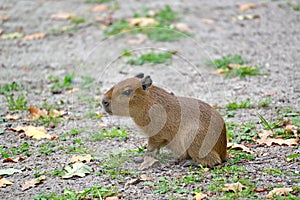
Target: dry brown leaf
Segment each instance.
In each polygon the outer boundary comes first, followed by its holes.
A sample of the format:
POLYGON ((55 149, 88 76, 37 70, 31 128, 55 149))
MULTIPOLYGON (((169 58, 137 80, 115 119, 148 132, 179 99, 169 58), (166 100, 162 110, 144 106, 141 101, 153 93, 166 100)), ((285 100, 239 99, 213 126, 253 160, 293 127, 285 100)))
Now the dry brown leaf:
POLYGON ((221 74, 225 73, 229 71, 229 69, 219 69, 213 72, 211 72, 211 74, 216 75, 217 74, 221 74))
POLYGON ((59 14, 55 14, 51 15, 51 16, 50 18, 54 20, 67 20, 71 19, 75 17, 75 15, 70 13, 57 13, 59 14))
POLYGON ((79 88, 73 88, 71 89, 66 91, 67 94, 70 94, 76 92, 80 90, 79 88))
POLYGON ((16 158, 12 159, 14 158, 7 158, 3 160, 4 164, 6 162, 11 162, 15 163, 20 162, 24 160, 26 160, 22 157, 18 157, 16 158))
POLYGON ((239 192, 246 188, 247 187, 241 184, 242 183, 236 182, 238 183, 229 184, 225 184, 225 188, 222 188, 222 191, 226 192, 231 191, 235 192, 239 192))
POLYGON ((15 128, 10 128, 10 130, 20 132, 24 132, 24 134, 28 137, 38 140, 46 138, 46 139, 50 139, 52 140, 57 138, 59 136, 52 136, 48 134, 46 134, 47 130, 43 127, 26 126, 22 127, 23 126, 18 126, 15 128))
POLYGON ((241 150, 250 154, 251 154, 255 153, 252 151, 247 147, 241 144, 231 143, 227 143, 227 148, 233 149, 236 150, 241 150))
POLYGON ((12 16, 7 15, 0 15, 0 20, 6 21, 12 18, 10 17, 12 16))
POLYGON ((215 20, 209 19, 202 19, 202 22, 206 24, 209 24, 210 25, 215 23, 215 20))
POLYGON ((73 155, 70 161, 70 163, 81 162, 85 162, 89 163, 92 159, 91 155, 87 154, 89 155, 82 156, 78 155, 73 155))
POLYGON ((242 11, 245 11, 251 9, 256 9, 257 7, 257 5, 255 4, 244 4, 242 5, 238 8, 242 11))
POLYGON ((138 169, 140 170, 144 170, 148 168, 153 166, 154 164, 158 162, 158 160, 150 156, 145 156, 144 159, 143 164, 142 162, 138 169))
POLYGON ((285 131, 291 133, 295 134, 293 135, 297 137, 297 134, 299 127, 296 126, 291 124, 287 124, 284 128, 285 131))
POLYGON ((132 179, 126 182, 125 185, 125 186, 132 185, 139 183, 141 180, 138 178, 134 179, 132 179))
POLYGON ((65 111, 61 110, 50 110, 48 116, 51 117, 63 117, 61 116, 65 115, 65 111))
POLYGON ((274 194, 279 195, 286 195, 287 192, 290 192, 294 190, 291 188, 275 188, 269 192, 267 196, 266 194, 266 198, 272 198, 272 197, 274 194))
POLYGON ((201 200, 206 199, 208 195, 201 192, 196 192, 194 197, 195 199, 196 200, 201 200))
POLYGON ((286 145, 290 147, 292 147, 298 145, 299 138, 297 137, 295 138, 290 139, 286 139, 276 138, 277 139, 272 138, 268 138, 256 139, 255 142, 259 144, 266 144, 267 146, 271 146, 272 144, 276 144, 282 146, 282 145, 286 145))
POLYGON ((20 119, 20 116, 18 115, 7 115, 4 117, 8 120, 16 120, 20 119))
POLYGON ((104 4, 98 4, 100 5, 95 5, 92 9, 93 12, 101 11, 99 12, 106 10, 107 8, 108 7, 104 4))
POLYGON ((269 189, 267 187, 263 187, 261 188, 254 188, 253 191, 256 192, 263 192, 269 189))
POLYGON ((13 185, 13 182, 10 181, 4 178, 3 178, 1 179, 0 180, 0 188, 5 188, 6 186, 13 185))
POLYGON ((244 20, 251 20, 260 18, 260 15, 256 14, 251 14, 247 15, 239 15, 232 18, 232 20, 236 21, 237 20, 243 21, 244 20))
POLYGON ((150 26, 154 26, 158 25, 158 23, 155 19, 151 18, 148 18, 144 17, 142 18, 131 18, 127 19, 127 20, 129 24, 129 26, 133 26, 131 27, 135 26, 139 27, 150 26))
POLYGON ((30 106, 29 111, 32 117, 32 120, 35 120, 40 118, 41 117, 47 117, 48 113, 45 109, 42 109, 42 110, 39 108, 32 106, 30 106))
POLYGON ((140 177, 141 180, 144 181, 148 181, 153 180, 153 177, 149 176, 145 174, 142 174, 140 177))
POLYGON ((41 183, 46 179, 46 176, 44 175, 40 176, 39 178, 30 180, 25 182, 25 183, 21 185, 22 190, 24 191, 30 188, 35 187, 41 183))
POLYGON ((106 197, 105 200, 118 200, 120 198, 117 196, 114 196, 110 197, 106 197))
POLYGON ((36 33, 24 36, 23 39, 24 41, 31 40, 41 39, 46 37, 46 33, 40 32, 42 33, 36 33))
POLYGON ((192 33, 192 31, 188 25, 184 23, 175 23, 177 24, 172 24, 170 27, 182 32, 191 33, 192 33))
POLYGON ((130 44, 141 44, 147 41, 147 36, 142 34, 138 34, 138 35, 135 36, 137 37, 128 40, 127 43, 130 44))

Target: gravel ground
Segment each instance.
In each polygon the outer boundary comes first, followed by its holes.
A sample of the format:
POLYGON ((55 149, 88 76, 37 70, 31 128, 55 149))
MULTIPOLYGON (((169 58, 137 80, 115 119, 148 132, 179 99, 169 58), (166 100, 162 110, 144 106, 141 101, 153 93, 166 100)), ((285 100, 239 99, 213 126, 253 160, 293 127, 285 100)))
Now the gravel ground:
MULTIPOLYGON (((90 11, 94 4, 87 3, 83 0, 36 0, 2 0, 0 4, 0 15, 8 15, 12 17, 8 20, 0 20, 0 32, 6 34, 18 31, 24 35, 41 32, 48 33, 45 38, 25 41, 21 38, 4 40, 0 39, 0 85, 15 82, 22 84, 23 91, 16 92, 14 96, 23 94, 29 105, 41 106, 46 102, 50 105, 57 103, 60 108, 68 112, 69 119, 55 126, 46 128, 50 134, 60 136, 72 129, 85 129, 77 137, 82 139, 89 138, 103 126, 114 127, 125 127, 130 133, 127 139, 92 141, 85 139, 81 147, 98 159, 88 164, 95 171, 83 178, 73 178, 65 180, 58 176, 51 175, 54 170, 61 169, 68 164, 71 154, 67 154, 65 149, 71 145, 77 145, 71 136, 67 141, 55 140, 55 152, 47 155, 38 152, 45 140, 37 141, 20 137, 8 128, 20 125, 36 125, 40 123, 25 120, 29 115, 28 111, 8 111, 5 96, 0 94, 0 117, 4 117, 8 114, 16 114, 22 116, 18 121, 7 120, 0 123, 5 132, 0 135, 0 144, 6 148, 19 147, 26 142, 32 145, 29 150, 34 153, 30 156, 26 156, 24 161, 16 163, 0 163, 0 169, 11 168, 21 169, 22 173, 4 177, 13 181, 14 185, 0 189, 0 199, 32 199, 38 194, 63 193, 64 189, 70 189, 78 191, 98 185, 104 187, 113 187, 125 199, 192 199, 196 190, 208 194, 208 199, 219 199, 225 195, 220 191, 213 191, 210 185, 217 183, 216 174, 229 182, 242 178, 247 178, 258 188, 269 187, 266 191, 256 193, 255 198, 264 198, 273 187, 281 186, 285 187, 300 186, 299 156, 294 162, 287 162, 285 156, 291 154, 300 153, 299 145, 293 148, 285 146, 268 146, 250 144, 251 150, 255 152, 253 160, 241 160, 236 164, 246 170, 238 174, 229 173, 221 174, 211 171, 195 174, 200 169, 184 167, 177 164, 169 152, 165 151, 163 161, 152 168, 142 171, 137 170, 139 163, 134 161, 143 154, 130 153, 124 157, 128 158, 122 165, 122 170, 132 172, 127 175, 114 178, 102 171, 104 163, 112 153, 136 149, 146 144, 146 140, 135 127, 131 121, 125 118, 105 116, 100 119, 86 117, 88 113, 103 112, 98 102, 93 101, 94 97, 98 98, 114 84, 140 72, 151 75, 153 83, 180 96, 196 97, 219 108, 227 123, 246 124, 252 123, 256 132, 262 129, 257 112, 269 120, 276 119, 287 109, 299 113, 300 93, 300 11, 294 11, 286 1, 250 1, 259 7, 242 12, 239 6, 250 2, 229 0, 213 1, 145 1, 141 0, 113 1, 105 4, 114 7, 119 7, 111 16, 116 20, 132 17, 134 12, 140 11, 143 6, 150 8, 162 8, 167 4, 180 15, 179 21, 191 27, 193 37, 171 42, 157 42, 149 40, 141 44, 129 44, 128 40, 135 36, 129 34, 118 37, 106 37, 100 23, 95 20, 95 16, 102 14, 90 11), (207 60, 219 58, 228 54, 240 54, 249 61, 251 65, 264 66, 261 73, 266 73, 270 76, 261 76, 226 78, 221 75, 211 75, 213 69, 205 64, 207 60), (152 49, 164 49, 177 51, 180 56, 176 56, 168 67, 163 64, 154 65, 134 66, 126 64, 120 56, 125 48, 133 50, 139 55, 152 49), (95 79, 91 87, 69 94, 64 91, 57 94, 51 93, 49 75, 63 78, 70 73, 95 79), (242 101, 250 98, 252 103, 261 101, 268 96, 272 99, 267 108, 240 109, 235 111, 235 116, 229 118, 224 106, 233 101, 242 101), (62 27, 71 26, 70 20, 52 20, 50 15, 63 12, 86 18, 84 23, 78 25, 77 29, 60 33, 55 32, 62 27), (37 187, 22 192, 20 185, 26 181, 35 178, 35 173, 46 174, 46 180, 37 187), (143 181, 129 185, 124 183, 142 175, 153 177, 151 182, 143 181), (198 179, 194 182, 181 184, 174 182, 176 178, 180 180, 192 174, 198 179), (261 16, 257 19, 249 20, 233 20, 234 17, 245 14, 261 16), (164 176, 169 190, 163 194, 157 193, 157 189, 164 188, 159 178, 164 176), (264 169, 279 169, 281 173, 264 173, 264 169), (215 20, 211 25, 206 19, 215 20), (179 189, 186 190, 180 194, 179 189)), ((235 165, 229 161, 223 165, 229 167, 235 165)), ((79 78, 72 81, 80 84, 83 79, 79 78)), ((291 0, 292 5, 300 2, 291 0)))

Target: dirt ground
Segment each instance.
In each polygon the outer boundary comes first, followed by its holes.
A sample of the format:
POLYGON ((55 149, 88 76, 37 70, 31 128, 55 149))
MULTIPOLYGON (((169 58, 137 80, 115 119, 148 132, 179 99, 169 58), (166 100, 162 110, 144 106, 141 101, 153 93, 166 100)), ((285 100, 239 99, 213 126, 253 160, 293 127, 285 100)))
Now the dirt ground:
MULTIPOLYGON (((94 172, 82 178, 65 179, 52 175, 53 171, 64 168, 69 162, 72 155, 65 150, 68 146, 79 146, 72 138, 65 141, 57 140, 53 153, 43 154, 38 151, 45 140, 36 141, 32 139, 19 137, 17 132, 13 132, 8 128, 20 125, 43 125, 38 122, 26 121, 29 116, 29 111, 9 111, 4 94, 0 96, 0 117, 4 118, 8 114, 16 114, 22 117, 18 120, 8 120, 0 122, 0 126, 4 131, 0 136, 0 144, 7 149, 20 146, 25 142, 29 143, 33 154, 25 157, 24 161, 16 163, 3 163, 1 158, 0 169, 11 168, 21 169, 23 172, 4 177, 14 182, 12 186, 0 189, 0 199, 33 199, 38 194, 63 193, 65 189, 80 191, 93 186, 112 187, 126 199, 192 199, 196 190, 208 194, 208 199, 217 199, 224 196, 224 192, 212 191, 210 186, 216 177, 210 171, 198 174, 199 180, 189 184, 180 184, 177 189, 169 189, 174 183, 166 182, 169 188, 168 192, 154 192, 163 185, 158 181, 160 176, 170 180, 188 175, 194 170, 174 163, 174 159, 167 151, 165 161, 152 168, 142 171, 137 170, 139 165, 134 154, 128 155, 130 159, 122 164, 122 168, 132 172, 113 179, 110 174, 100 173, 109 154, 136 149, 146 144, 146 140, 132 122, 126 118, 107 116, 100 118, 86 117, 91 113, 102 113, 103 111, 98 101, 102 94, 114 84, 121 80, 135 75, 140 72, 150 75, 155 84, 178 95, 198 98, 212 105, 218 106, 227 123, 244 124, 254 124, 253 132, 264 129, 257 116, 258 112, 268 120, 276 120, 287 109, 299 113, 300 92, 300 11, 294 11, 287 1, 250 1, 259 7, 242 12, 238 6, 251 2, 230 0, 212 1, 187 1, 181 0, 167 1, 112 1, 104 4, 117 8, 111 17, 115 20, 130 18, 143 7, 154 8, 162 8, 167 4, 180 15, 178 21, 188 25, 192 31, 192 37, 172 42, 158 42, 149 40, 141 44, 129 44, 128 40, 133 38, 134 34, 122 34, 118 37, 105 35, 100 22, 95 21, 95 16, 103 14, 90 11, 95 4, 79 0, 0 0, 0 15, 8 15, 12 17, 7 20, 0 20, 0 30, 5 34, 19 32, 24 35, 42 32, 47 34, 45 38, 33 40, 25 40, 21 38, 0 40, 0 85, 15 82, 22 84, 23 90, 15 93, 24 95, 28 105, 41 106, 46 102, 50 105, 56 105, 61 109, 66 111, 69 118, 54 127, 47 127, 48 134, 61 136, 72 129, 84 129, 77 137, 82 139, 88 138, 104 126, 113 127, 125 127, 130 133, 126 140, 107 139, 95 142, 86 139, 80 147, 98 159, 88 164, 94 172), (212 75, 213 68, 205 64, 207 60, 215 59, 227 54, 240 54, 249 61, 251 65, 264 66, 262 72, 269 76, 258 76, 226 78, 221 75, 212 75), (136 66, 126 64, 120 56, 125 49, 133 50, 139 55, 152 49, 177 51, 181 55, 174 58, 169 66, 163 64, 136 66), (90 87, 68 94, 65 90, 52 94, 49 76, 57 76, 63 79, 66 75, 75 73, 77 79, 72 80, 75 87, 83 81, 83 77, 90 77, 95 80, 90 87), (272 101, 267 108, 237 109, 234 117, 228 117, 225 107, 229 102, 250 99, 252 103, 261 101, 269 96, 272 101), (71 13, 87 19, 73 30, 67 31, 57 31, 73 24, 68 20, 52 20, 51 15, 58 13, 71 13), (27 180, 34 179, 36 173, 46 175, 46 180, 36 187, 22 192, 20 185, 27 180), (124 184, 130 180, 143 175, 151 176, 157 185, 148 185, 143 181, 133 184, 124 184), (233 20, 234 16, 257 14, 260 18, 249 20, 233 20), (175 192, 178 188, 187 192, 175 192), (204 19, 214 20, 211 24, 204 19)), ((293 186, 300 186, 300 156, 294 162, 286 162, 286 155, 300 153, 299 143, 297 147, 252 145, 251 150, 255 152, 253 160, 241 160, 236 164, 247 169, 241 174, 235 175, 230 173, 219 175, 227 180, 244 177, 248 178, 258 188, 268 187, 266 191, 256 193, 255 198, 264 198, 272 188, 279 186, 289 188, 293 186), (264 169, 279 169, 281 173, 263 173, 264 169)), ((233 166, 232 162, 227 162, 224 166, 233 166)), ((291 4, 300 3, 291 0, 291 4)))

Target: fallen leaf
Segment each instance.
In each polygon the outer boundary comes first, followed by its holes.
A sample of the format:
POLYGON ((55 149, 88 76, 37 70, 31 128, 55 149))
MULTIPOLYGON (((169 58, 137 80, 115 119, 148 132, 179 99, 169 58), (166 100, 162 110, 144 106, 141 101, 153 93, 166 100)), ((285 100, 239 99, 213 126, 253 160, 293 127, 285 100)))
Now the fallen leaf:
POLYGON ((101 11, 99 12, 106 10, 107 8, 108 7, 104 4, 101 4, 94 6, 92 9, 93 12, 101 11))
POLYGON ((43 118, 47 117, 48 113, 45 109, 43 109, 41 110, 40 108, 32 106, 30 106, 29 111, 31 115, 33 120, 36 120, 40 118, 41 117, 45 117, 43 118))
POLYGON ((142 174, 140 177, 141 181, 148 181, 153 180, 153 177, 149 176, 145 174, 142 174))
POLYGON ((297 137, 297 134, 299 127, 296 126, 291 124, 287 124, 284 128, 285 131, 291 133, 295 134, 293 135, 297 137))
POLYGON ((239 15, 235 17, 231 18, 235 21, 236 20, 244 21, 242 20, 251 20, 260 18, 260 15, 256 14, 251 14, 247 15, 239 15))
POLYGON ((87 154, 89 155, 82 156, 78 155, 73 155, 70 161, 70 163, 81 162, 85 162, 89 163, 92 159, 91 155, 87 154))
POLYGON ((199 170, 199 171, 203 173, 207 172, 211 169, 206 167, 199 170))
POLYGON ((131 18, 127 19, 127 20, 129 24, 129 26, 133 26, 131 27, 135 26, 139 27, 150 26, 154 26, 158 25, 158 23, 155 19, 151 18, 141 17, 143 18, 131 18))
POLYGON ((192 33, 192 31, 188 25, 184 23, 175 23, 177 24, 172 24, 170 27, 182 32, 191 33, 192 33))
POLYGON ((215 23, 215 20, 209 19, 202 19, 202 22, 206 24, 209 24, 210 25, 215 23))
POLYGON ((23 184, 21 186, 22 190, 24 191, 30 188, 35 187, 41 183, 47 178, 45 177, 47 176, 43 175, 39 177, 38 178, 27 181, 23 184))
POLYGON ((227 148, 235 150, 241 150, 250 154, 254 154, 254 152, 252 151, 247 147, 241 144, 231 143, 227 143, 227 148))
POLYGON ((257 7, 257 5, 255 4, 244 4, 242 5, 238 8, 242 11, 245 11, 251 9, 256 9, 257 7))
POLYGON ((263 192, 269 189, 267 187, 263 187, 261 188, 254 188, 253 191, 256 192, 263 192))
POLYGON ((130 44, 141 44, 147 41, 147 36, 143 34, 139 34, 135 36, 136 37, 128 40, 127 39, 127 43, 130 44))
POLYGON ((14 33, 5 34, 1 35, 1 39, 5 40, 14 39, 22 37, 22 34, 18 32, 14 32, 14 33))
POLYGON ((93 170, 92 168, 86 165, 81 162, 77 162, 72 165, 70 167, 69 165, 65 167, 66 173, 61 177, 64 178, 69 178, 75 176, 83 177, 92 172, 93 170))
POLYGON ((51 15, 51 16, 50 18, 54 20, 68 20, 73 18, 76 17, 74 14, 68 13, 57 13, 59 14, 55 14, 51 15))
POLYGON ((51 117, 63 117, 61 116, 65 115, 65 111, 61 110, 50 110, 48 116, 51 117))
POLYGON ((277 139, 270 138, 266 138, 258 139, 255 141, 259 144, 266 144, 267 146, 271 146, 272 144, 276 144, 282 146, 282 145, 286 145, 290 147, 297 146, 298 144, 299 138, 297 137, 298 138, 291 139, 287 139, 275 138, 277 139))
POLYGON ((29 40, 33 40, 45 38, 46 37, 46 33, 40 32, 42 33, 36 33, 24 36, 23 40, 25 41, 29 40))
POLYGON ((251 66, 246 66, 238 64, 234 64, 230 63, 229 65, 228 63, 228 68, 231 69, 238 69, 242 68, 255 69, 255 67, 251 66))
POLYGON ((7 15, 0 15, 0 20, 6 21, 12 18, 10 17, 12 16, 7 15))
POLYGON ((227 68, 225 69, 217 69, 216 71, 212 72, 210 73, 214 75, 218 74, 222 74, 227 72, 230 70, 227 68))
POLYGON ((145 156, 144 159, 143 164, 142 162, 138 169, 139 170, 144 170, 148 168, 153 166, 154 164, 158 162, 158 160, 154 158, 149 156, 145 156))
POLYGON ((47 130, 43 127, 26 126, 25 127, 19 126, 15 128, 11 128, 8 130, 11 130, 19 132, 24 132, 26 136, 31 138, 39 140, 44 138, 48 139, 52 139, 53 141, 53 137, 56 138, 59 136, 52 136, 48 134, 46 134, 47 130))
POLYGON ((20 116, 16 115, 7 115, 4 117, 8 120, 16 120, 20 119, 20 116))
POLYGON ((17 169, 11 168, 7 168, 9 169, 0 169, 0 175, 11 175, 15 173, 22 173, 22 171, 17 169))
POLYGON ((206 199, 208 195, 201 192, 196 192, 194 197, 195 199, 196 200, 201 200, 206 199))
POLYGON ((79 88, 73 88, 71 89, 66 91, 67 94, 70 94, 76 92, 80 90, 79 88))
POLYGON ((238 183, 229 184, 225 184, 225 188, 222 188, 222 191, 226 192, 231 191, 236 192, 234 193, 239 192, 246 188, 247 187, 241 184, 242 183, 236 182, 238 183))
POLYGON ((286 197, 286 193, 289 192, 293 191, 293 189, 291 188, 275 188, 269 192, 267 196, 266 194, 266 198, 272 198, 274 194, 279 195, 285 195, 286 197))
POLYGON ((132 179, 126 182, 125 185, 125 186, 132 185, 139 183, 141 180, 138 178, 134 179, 132 179))
POLYGON ((105 200, 118 200, 120 198, 118 196, 115 196, 111 197, 106 197, 105 200))
POLYGON ((3 160, 4 164, 6 162, 11 162, 15 163, 20 162, 24 160, 26 160, 22 157, 18 157, 16 158, 12 159, 14 158, 7 158, 3 160))
POLYGON ((3 178, 1 179, 0 180, 0 188, 5 188, 6 186, 13 185, 13 182, 10 181, 4 178, 3 178))

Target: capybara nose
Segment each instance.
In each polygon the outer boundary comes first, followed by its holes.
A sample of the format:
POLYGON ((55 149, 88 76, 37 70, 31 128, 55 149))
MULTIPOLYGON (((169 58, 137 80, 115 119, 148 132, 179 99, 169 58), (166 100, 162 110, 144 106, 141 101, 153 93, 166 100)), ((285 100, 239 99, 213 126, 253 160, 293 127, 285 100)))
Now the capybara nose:
POLYGON ((108 107, 109 106, 109 102, 105 99, 102 100, 102 104, 104 107, 108 107))

